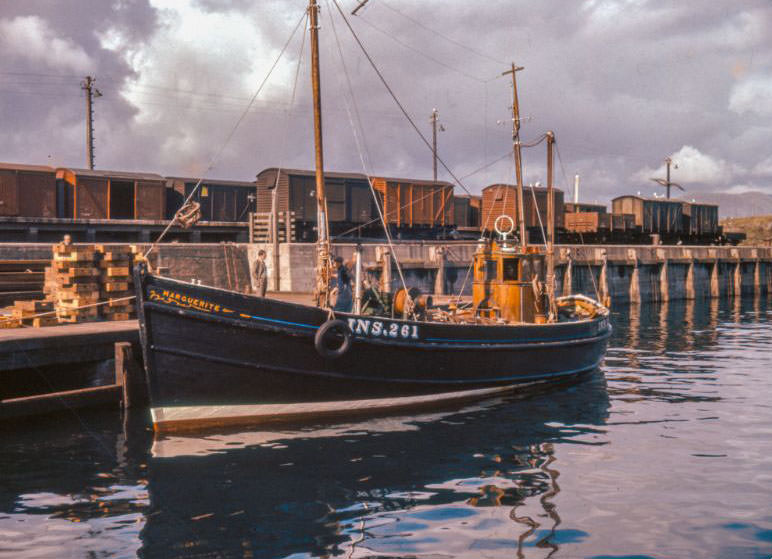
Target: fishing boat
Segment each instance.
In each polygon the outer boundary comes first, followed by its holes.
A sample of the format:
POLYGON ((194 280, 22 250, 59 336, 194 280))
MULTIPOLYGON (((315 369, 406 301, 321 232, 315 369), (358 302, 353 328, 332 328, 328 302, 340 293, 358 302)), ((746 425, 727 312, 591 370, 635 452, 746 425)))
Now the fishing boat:
POLYGON ((471 266, 473 289, 471 305, 434 306, 430 298, 404 286, 374 312, 363 312, 358 288, 353 312, 336 312, 331 305, 332 255, 327 223, 322 141, 317 0, 309 0, 318 222, 315 305, 303 305, 175 280, 153 273, 145 261, 134 268, 138 316, 154 429, 162 432, 283 421, 298 421, 344 415, 383 413, 483 398, 524 387, 571 378, 600 366, 611 330, 608 308, 592 298, 580 296, 555 297, 552 153, 554 134, 546 133, 548 153, 548 213, 544 247, 529 245, 524 224, 520 129, 516 74, 521 68, 511 65, 513 88, 513 153, 516 167, 518 232, 510 216, 499 216, 494 225, 497 237, 480 240, 471 266))

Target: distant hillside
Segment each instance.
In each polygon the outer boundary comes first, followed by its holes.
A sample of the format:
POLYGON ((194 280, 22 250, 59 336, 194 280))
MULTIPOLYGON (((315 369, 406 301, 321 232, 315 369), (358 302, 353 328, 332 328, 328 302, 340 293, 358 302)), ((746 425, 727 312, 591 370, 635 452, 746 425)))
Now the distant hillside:
POLYGON ((768 246, 772 245, 772 215, 767 215, 763 216, 727 218, 721 220, 721 224, 726 232, 741 232, 746 234, 746 240, 741 243, 742 245, 759 246, 768 246))
POLYGON ((698 193, 685 193, 682 198, 690 200, 693 198, 698 202, 717 204, 719 205, 719 214, 721 218, 734 217, 772 215, 772 195, 757 191, 750 191, 741 193, 722 193, 718 192, 698 193))

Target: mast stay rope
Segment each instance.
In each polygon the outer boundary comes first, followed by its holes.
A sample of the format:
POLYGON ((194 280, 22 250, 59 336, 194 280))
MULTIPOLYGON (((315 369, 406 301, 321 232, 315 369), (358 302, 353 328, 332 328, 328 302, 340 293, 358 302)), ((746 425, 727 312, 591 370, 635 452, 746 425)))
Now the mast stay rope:
MULTIPOLYGON (((242 112, 240 116, 219 148, 210 160, 204 172, 199 179, 194 187, 181 205, 180 209, 184 208, 193 198, 208 174, 219 160, 223 152, 232 139, 248 113, 249 113, 256 100, 283 56, 288 47, 307 15, 307 11, 304 11, 278 55, 261 83, 242 112)), ((165 236, 171 228, 177 221, 178 210, 164 229, 143 255, 145 260, 165 236)))

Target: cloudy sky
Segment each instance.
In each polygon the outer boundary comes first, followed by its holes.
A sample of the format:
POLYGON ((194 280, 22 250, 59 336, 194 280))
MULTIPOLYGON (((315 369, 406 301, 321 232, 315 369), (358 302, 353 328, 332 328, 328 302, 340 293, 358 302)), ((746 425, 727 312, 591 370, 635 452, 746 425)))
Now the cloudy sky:
MULTIPOLYGON (((513 60, 526 68, 517 74, 525 142, 554 129, 559 145, 558 186, 566 187, 576 172, 582 176, 582 199, 605 202, 618 194, 640 191, 648 196, 659 188, 649 178, 664 175, 662 159, 669 155, 679 164, 672 177, 696 195, 705 191, 772 190, 772 3, 768 0, 487 0, 371 0, 349 21, 392 88, 424 134, 430 135, 429 115, 436 106, 445 130, 439 134, 440 155, 472 193, 493 182, 511 181, 511 85, 501 74, 513 60)), ((80 81, 91 74, 103 96, 95 100, 96 168, 156 172, 166 175, 199 175, 215 159, 210 177, 249 180, 266 166, 312 168, 311 113, 307 44, 302 52, 304 29, 305 0, 0 0, 0 161, 85 166, 85 103, 80 81), (286 51, 235 133, 231 132, 290 37, 286 51), (292 97, 299 60, 300 72, 294 102, 292 97)), ((430 179, 432 155, 396 107, 357 46, 331 0, 320 0, 326 169, 430 179), (356 142, 353 129, 364 131, 356 142)), ((526 151, 526 182, 544 181, 544 145, 526 151)), ((347 15, 358 3, 354 0, 338 0, 347 15)))

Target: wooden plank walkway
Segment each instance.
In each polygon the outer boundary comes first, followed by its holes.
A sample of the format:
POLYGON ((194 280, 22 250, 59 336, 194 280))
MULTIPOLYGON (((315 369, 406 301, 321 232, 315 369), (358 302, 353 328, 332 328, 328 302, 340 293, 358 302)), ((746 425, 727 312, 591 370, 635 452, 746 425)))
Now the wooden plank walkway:
POLYGON ((138 324, 136 320, 126 320, 62 325, 40 328, 0 329, 0 371, 15 370, 47 365, 80 363, 114 358, 114 344, 118 342, 138 343, 139 337, 138 324))

